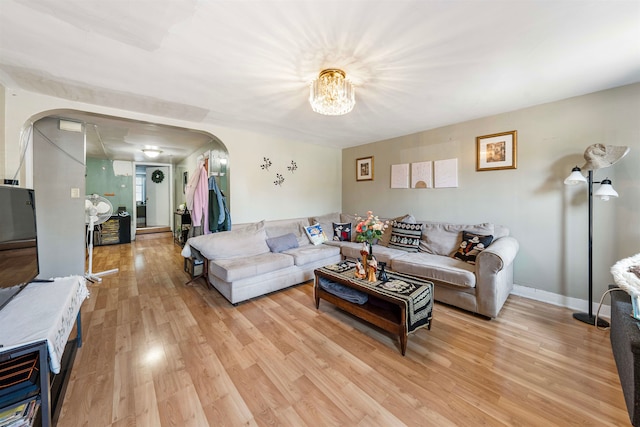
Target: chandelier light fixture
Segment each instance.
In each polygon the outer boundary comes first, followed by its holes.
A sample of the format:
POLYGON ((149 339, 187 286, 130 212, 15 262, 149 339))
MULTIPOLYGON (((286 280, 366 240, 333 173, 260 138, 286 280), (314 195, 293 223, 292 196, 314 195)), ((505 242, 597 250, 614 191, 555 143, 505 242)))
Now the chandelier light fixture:
POLYGON ((313 81, 310 86, 310 94, 309 101, 313 110, 318 113, 325 115, 343 115, 349 113, 353 108, 355 104, 355 93, 353 85, 346 77, 345 72, 339 69, 325 69, 319 73, 318 78, 313 81))

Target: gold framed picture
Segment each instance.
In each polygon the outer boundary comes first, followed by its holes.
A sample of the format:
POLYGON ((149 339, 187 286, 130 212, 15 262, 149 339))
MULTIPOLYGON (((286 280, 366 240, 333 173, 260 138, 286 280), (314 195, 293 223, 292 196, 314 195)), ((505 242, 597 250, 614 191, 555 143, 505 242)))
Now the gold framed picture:
POLYGON ((371 157, 367 157, 356 159, 356 180, 361 181, 374 180, 374 156, 369 156, 371 157))
POLYGON ((517 130, 476 137, 477 153, 477 158, 476 171, 484 171, 510 169, 516 169, 517 165, 517 130))

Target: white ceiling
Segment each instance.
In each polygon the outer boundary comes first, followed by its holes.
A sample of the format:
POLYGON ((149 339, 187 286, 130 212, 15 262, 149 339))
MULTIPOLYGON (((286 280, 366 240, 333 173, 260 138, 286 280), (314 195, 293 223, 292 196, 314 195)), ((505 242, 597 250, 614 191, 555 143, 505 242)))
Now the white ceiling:
POLYGON ((321 1, 85 0, 0 0, 0 83, 10 87, 126 110, 260 132, 302 142, 347 147, 398 136, 640 81, 640 1, 569 0, 507 1, 369 1, 359 0, 321 1), (356 106, 350 114, 336 118, 313 113, 308 103, 308 84, 323 68, 341 67, 356 84, 356 106))

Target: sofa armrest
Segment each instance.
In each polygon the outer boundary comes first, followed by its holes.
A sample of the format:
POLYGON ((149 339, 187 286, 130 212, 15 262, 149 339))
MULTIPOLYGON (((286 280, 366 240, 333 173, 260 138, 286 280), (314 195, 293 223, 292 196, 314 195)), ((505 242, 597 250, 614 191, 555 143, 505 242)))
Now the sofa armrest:
POLYGON ((509 235, 496 240, 486 249, 481 252, 477 257, 476 270, 477 275, 482 267, 482 271, 496 273, 502 270, 506 267, 512 264, 519 249, 519 244, 517 240, 509 235))
POLYGON ((492 318, 496 317, 511 291, 513 287, 513 263, 519 249, 519 243, 515 238, 507 236, 496 240, 486 249, 479 254, 476 261, 476 294, 477 312, 488 317, 492 318))
POLYGON ((252 256, 270 252, 270 250, 266 242, 266 234, 264 228, 261 227, 257 229, 248 229, 240 231, 226 231, 192 237, 188 239, 182 252, 183 256, 190 254, 193 256, 193 251, 198 251, 206 259, 211 260, 235 258, 252 256))

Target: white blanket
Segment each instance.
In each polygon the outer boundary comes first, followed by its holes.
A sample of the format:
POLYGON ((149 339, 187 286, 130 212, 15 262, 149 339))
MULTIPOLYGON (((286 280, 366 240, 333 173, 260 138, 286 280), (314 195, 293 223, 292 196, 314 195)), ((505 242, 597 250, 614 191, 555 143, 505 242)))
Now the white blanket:
POLYGON ((70 276, 62 278, 56 278, 53 282, 31 283, 10 301, 0 312, 0 337, 1 351, 38 341, 47 340, 51 372, 60 373, 62 355, 82 303, 89 296, 84 277, 80 276, 70 276))

